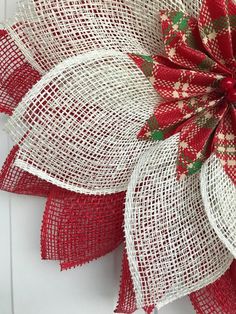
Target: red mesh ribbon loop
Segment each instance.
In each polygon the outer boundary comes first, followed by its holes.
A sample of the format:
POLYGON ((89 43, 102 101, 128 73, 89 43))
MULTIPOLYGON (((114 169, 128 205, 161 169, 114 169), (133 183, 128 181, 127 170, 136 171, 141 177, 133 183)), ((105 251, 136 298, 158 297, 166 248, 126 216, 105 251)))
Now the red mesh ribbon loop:
MULTIPOLYGON (((126 250, 124 250, 123 255, 122 266, 122 270, 120 286, 119 297, 118 301, 117 306, 114 312, 117 313, 124 313, 129 314, 134 313, 137 309, 136 299, 134 289, 133 283, 129 266, 127 254, 126 250)), ((152 306, 146 307, 142 310, 144 310, 146 314, 151 314, 156 306, 152 306)))
POLYGON ((127 255, 126 250, 124 250, 123 254, 122 267, 122 271, 120 285, 119 297, 115 313, 134 313, 137 309, 136 301, 135 296, 133 284, 129 267, 127 255))
POLYGON ((123 240, 123 229, 122 231, 124 202, 125 192, 108 195, 97 196, 91 195, 84 195, 54 187, 49 195, 44 214, 41 233, 41 244, 42 258, 52 260, 61 260, 61 269, 66 269, 87 263, 104 255, 115 249, 123 240))
POLYGON ((49 195, 43 219, 41 238, 42 259, 60 260, 62 269, 66 269, 80 265, 102 256, 108 253, 117 247, 123 241, 123 233, 122 229, 124 202, 125 193, 120 193, 102 196, 84 195, 61 189, 22 170, 13 165, 18 151, 18 146, 14 146, 5 162, 0 174, 0 189, 3 190, 20 194, 39 196, 47 196, 49 195))
POLYGON ((230 270, 229 270, 219 279, 213 283, 202 289, 191 294, 190 297, 192 303, 195 309, 197 314, 235 314, 236 310, 236 271, 235 265, 236 267, 235 261, 231 266, 230 270))

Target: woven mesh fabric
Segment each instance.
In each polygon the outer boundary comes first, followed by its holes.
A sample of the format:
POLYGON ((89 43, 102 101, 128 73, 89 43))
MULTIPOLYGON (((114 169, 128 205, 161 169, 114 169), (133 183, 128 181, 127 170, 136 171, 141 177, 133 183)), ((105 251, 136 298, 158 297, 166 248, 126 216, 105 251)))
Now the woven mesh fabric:
POLYGON ((158 12, 161 9, 178 9, 188 12, 195 17, 198 13, 201 0, 187 1, 189 0, 172 0, 160 1, 146 0, 145 2, 141 0, 77 0, 69 2, 65 0, 20 0, 14 24, 9 26, 8 29, 12 37, 35 68, 42 72, 51 68, 66 58, 96 49, 114 49, 126 52, 135 52, 147 54, 152 54, 163 51, 158 12))
POLYGON ((236 284, 235 275, 232 274, 232 266, 231 269, 226 272, 222 277, 213 283, 195 292, 190 295, 190 299, 194 307, 197 314, 235 314, 236 304, 236 284))
POLYGON ((0 111, 7 114, 11 114, 13 110, 17 105, 22 98, 26 93, 40 78, 40 74, 29 65, 24 56, 15 43, 9 35, 6 30, 0 30, 0 45, 1 49, 0 58, 0 111))
POLYGON ((42 259, 61 260, 61 268, 66 269, 81 265, 94 259, 102 256, 108 253, 117 247, 123 239, 123 232, 122 228, 124 203, 124 193, 120 193, 106 196, 93 196, 81 195, 58 188, 45 181, 22 170, 14 165, 15 158, 18 150, 18 146, 14 146, 7 159, 0 173, 0 189, 3 190, 20 194, 43 196, 48 196, 47 202, 42 225, 41 242, 42 259))
POLYGON ((122 228, 125 192, 115 194, 102 196, 85 195, 79 194, 54 187, 51 191, 47 201, 42 223, 41 236, 41 251, 43 259, 56 260, 61 260, 61 269, 66 269, 84 264, 100 257, 114 250, 123 240, 123 230, 122 228))
POLYGON ((1 170, 0 175, 0 189, 9 192, 28 195, 41 196, 48 196, 49 192, 51 189, 52 185, 46 181, 42 180, 36 176, 34 176, 26 172, 14 165, 18 150, 18 146, 16 144, 12 149, 5 162, 1 170))
POLYGON ((154 143, 137 141, 136 135, 142 124, 149 116, 158 100, 157 94, 141 72, 127 55, 113 51, 97 51, 71 58, 60 64, 47 74, 30 91, 16 109, 13 116, 9 120, 8 128, 12 137, 17 143, 24 137, 20 145, 20 150, 15 164, 25 170, 63 188, 80 193, 91 194, 107 194, 126 190, 129 179, 134 166, 142 153, 154 143))
MULTIPOLYGON (((118 301, 117 306, 114 312, 117 313, 122 313, 129 314, 134 313, 137 309, 135 293, 130 271, 129 266, 126 249, 123 253, 122 268, 122 272, 120 286, 119 297, 118 301)), ((148 306, 143 309, 147 314, 151 314, 154 310, 154 306, 148 306)))
MULTIPOLYGON (((21 100, 22 98, 40 78, 40 74, 29 65, 24 56, 6 30, 0 30, 0 45, 1 49, 0 58, 0 112, 10 115, 21 100)), ((3 190, 20 194, 26 194, 42 196, 47 196, 51 185, 47 182, 25 172, 14 165, 18 148, 17 144, 12 150, 6 160, 0 172, 0 189, 3 190)))
POLYGON ((132 175, 127 194, 125 217, 125 230, 127 253, 135 291, 138 308, 154 304, 159 308, 168 303, 180 297, 203 287, 220 277, 228 268, 232 260, 232 256, 220 240, 212 228, 205 213, 200 191, 200 184, 199 175, 196 174, 182 181, 178 181, 176 177, 176 162, 178 150, 178 136, 173 136, 145 153, 140 159, 132 175))
POLYGON ((236 258, 236 186, 232 182, 225 172, 218 158, 214 156, 205 163, 201 172, 201 190, 205 208, 210 222, 212 226, 218 235, 221 240, 236 258))
POLYGON ((120 285, 119 296, 117 306, 115 312, 116 313, 134 313, 137 309, 135 294, 129 266, 126 250, 124 248, 122 263, 122 271, 120 285))

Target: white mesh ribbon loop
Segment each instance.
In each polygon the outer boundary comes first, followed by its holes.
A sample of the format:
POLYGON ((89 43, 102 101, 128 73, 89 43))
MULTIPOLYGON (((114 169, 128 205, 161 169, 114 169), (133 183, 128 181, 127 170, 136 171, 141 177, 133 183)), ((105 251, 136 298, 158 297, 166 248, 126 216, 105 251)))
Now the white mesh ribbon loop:
POLYGON ((120 52, 101 50, 86 53, 66 60, 44 76, 32 89, 21 102, 10 119, 8 128, 15 142, 21 141, 16 165, 25 170, 63 188, 80 193, 95 194, 115 193, 126 190, 129 179, 136 162, 144 151, 153 145, 153 143, 138 141, 136 135, 143 123, 149 116, 158 100, 157 94, 142 73, 128 56, 120 52))
POLYGON ((221 240, 236 258, 236 188, 235 186, 225 172, 220 162, 214 154, 210 159, 206 161, 202 169, 201 174, 201 188, 202 196, 206 212, 208 216, 210 222, 215 231, 221 240))
POLYGON ((96 49, 115 49, 124 52, 130 52, 148 54, 156 54, 163 50, 163 45, 159 22, 159 15, 158 13, 160 9, 168 9, 185 10, 196 17, 200 4, 200 0, 188 1, 190 0, 168 0, 164 1, 156 0, 76 0, 72 1, 64 0, 20 0, 16 16, 15 22, 7 27, 9 31, 21 50, 32 65, 42 73, 46 71, 67 58, 73 56, 96 49))
POLYGON ((178 140, 177 136, 173 136, 145 153, 141 158, 134 171, 128 188, 125 215, 125 229, 127 252, 138 305, 140 307, 155 305, 159 308, 180 297, 203 287, 214 281, 226 271, 232 260, 232 256, 220 240, 212 228, 205 213, 200 191, 199 175, 194 175, 182 181, 176 181, 176 165, 178 140))

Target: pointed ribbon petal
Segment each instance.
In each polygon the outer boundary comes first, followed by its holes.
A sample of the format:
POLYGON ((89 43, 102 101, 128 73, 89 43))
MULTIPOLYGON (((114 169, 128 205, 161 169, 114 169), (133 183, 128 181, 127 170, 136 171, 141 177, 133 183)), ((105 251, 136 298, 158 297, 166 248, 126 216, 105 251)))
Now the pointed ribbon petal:
POLYGON ((160 65, 156 65, 153 70, 153 76, 151 79, 153 85, 158 94, 165 99, 170 100, 182 99, 195 96, 204 95, 211 92, 218 85, 218 81, 222 78, 220 76, 213 74, 208 73, 177 69, 173 69, 160 65))
POLYGON ((213 141, 215 133, 217 126, 221 120, 224 116, 227 110, 227 104, 222 99, 215 108, 207 109, 203 111, 186 122, 186 123, 182 128, 180 134, 180 139, 178 156, 177 169, 178 178, 180 179, 185 178, 186 175, 190 175, 195 173, 199 171, 204 161, 209 157, 212 152, 213 148, 213 141))
POLYGON ((225 171, 231 179, 235 186, 236 184, 236 108, 231 105, 228 111, 224 118, 218 126, 214 140, 214 150, 216 155, 221 162, 223 166, 225 171))
POLYGON ((212 107, 216 105, 219 101, 219 94, 214 92, 203 96, 189 98, 177 101, 165 102, 158 104, 155 110, 154 114, 146 123, 139 133, 137 138, 144 139, 161 140, 165 139, 174 134, 177 130, 181 129, 181 126, 189 119, 193 116, 198 114, 204 110, 212 107))
POLYGON ((219 278, 228 268, 232 261, 232 256, 220 240, 212 228, 205 213, 201 195, 199 175, 193 175, 182 181, 176 180, 176 162, 178 151, 178 136, 175 135, 151 149, 142 156, 133 173, 127 193, 125 215, 125 225, 126 247, 138 307, 150 306, 154 304, 159 308, 178 298, 201 288, 219 278))
POLYGON ((211 59, 208 55, 202 43, 198 28, 198 24, 197 19, 193 18, 189 16, 185 13, 174 11, 163 11, 161 15, 162 27, 165 49, 169 59, 173 62, 185 68, 198 71, 205 71, 226 74, 227 70, 223 67, 217 64, 215 60, 211 59))
POLYGON ((199 22, 199 27, 203 43, 211 56, 221 64, 227 67, 235 72, 236 64, 235 57, 236 47, 235 49, 236 37, 236 5, 234 0, 203 0, 202 6, 200 11, 199 22))
POLYGON ((160 96, 166 100, 177 100, 192 97, 203 95, 211 92, 218 86, 219 82, 222 78, 222 76, 217 74, 181 69, 160 64, 158 58, 157 62, 155 56, 146 56, 136 55, 136 59, 134 56, 132 59, 141 70, 148 79, 160 96), (143 62, 139 60, 143 58, 143 62))
POLYGON ((84 264, 100 257, 114 250, 123 240, 123 231, 122 227, 123 221, 123 215, 125 192, 102 196, 85 195, 72 192, 54 187, 49 195, 45 209, 41 232, 41 250, 43 259, 56 260, 61 260, 61 268, 66 269, 84 264))
MULTIPOLYGON (((129 266, 126 249, 123 253, 122 270, 121 281, 120 285, 119 298, 115 313, 120 313, 131 314, 137 311, 137 307, 133 284, 129 267, 129 266)), ((150 306, 144 307, 143 309, 146 314, 152 314, 155 307, 156 306, 152 305, 150 306)))
POLYGON ((226 174, 218 158, 213 154, 206 162, 203 166, 201 173, 201 191, 205 209, 210 223, 221 240, 231 253, 236 257, 236 187, 235 185, 226 174))
POLYGON ((17 143, 23 138, 20 144, 20 150, 16 162, 17 166, 54 184, 75 192, 89 194, 109 194, 126 190, 133 169, 142 152, 151 147, 154 143, 137 141, 136 135, 142 124, 152 113, 155 105, 158 101, 158 95, 134 63, 127 55, 117 51, 100 50, 82 54, 65 61, 46 74, 32 89, 17 107, 8 123, 8 129, 13 138, 17 143))
POLYGON ((137 307, 135 295, 133 284, 130 271, 128 262, 127 253, 125 249, 124 249, 122 261, 122 271, 120 284, 119 293, 119 297, 115 311, 115 313, 125 313, 129 314, 134 313, 137 309, 137 307))

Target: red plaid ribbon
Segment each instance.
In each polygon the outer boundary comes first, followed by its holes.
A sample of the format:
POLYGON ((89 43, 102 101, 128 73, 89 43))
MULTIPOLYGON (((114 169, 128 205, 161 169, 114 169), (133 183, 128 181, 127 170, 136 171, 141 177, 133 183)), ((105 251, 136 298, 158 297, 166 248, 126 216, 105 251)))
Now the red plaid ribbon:
POLYGON ((164 100, 158 104, 153 115, 146 123, 137 136, 141 139, 163 140, 180 131, 179 149, 177 165, 177 173, 179 179, 198 172, 205 160, 213 153, 219 158, 226 172, 236 185, 236 111, 235 107, 236 101, 236 6, 233 0, 204 0, 198 20, 181 12, 171 11, 162 11, 160 15, 164 41, 167 57, 157 56, 129 55, 144 73, 158 93, 164 100), (232 85, 229 90, 222 84, 229 79, 232 85))

